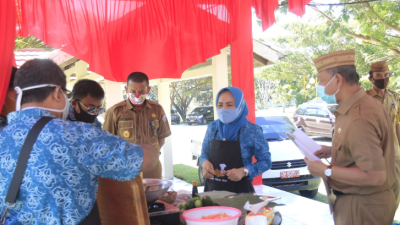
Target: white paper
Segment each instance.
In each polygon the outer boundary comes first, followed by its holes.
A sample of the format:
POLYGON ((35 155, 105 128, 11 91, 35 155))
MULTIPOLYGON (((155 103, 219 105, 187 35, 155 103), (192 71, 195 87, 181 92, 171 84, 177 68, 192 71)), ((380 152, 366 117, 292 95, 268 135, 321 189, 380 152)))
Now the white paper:
POLYGON ((319 144, 318 144, 306 134, 300 130, 298 129, 292 133, 286 133, 290 140, 292 140, 295 145, 297 146, 301 153, 311 161, 321 161, 321 159, 317 157, 314 153, 322 148, 319 144))

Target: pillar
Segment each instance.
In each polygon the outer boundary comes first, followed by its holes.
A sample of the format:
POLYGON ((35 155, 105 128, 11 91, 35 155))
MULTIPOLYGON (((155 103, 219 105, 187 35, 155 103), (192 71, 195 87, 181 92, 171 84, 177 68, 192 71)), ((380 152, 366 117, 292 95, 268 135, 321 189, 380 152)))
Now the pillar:
POLYGON ((105 93, 106 109, 107 109, 120 102, 123 100, 122 93, 122 84, 121 82, 117 82, 106 80, 105 81, 105 93))
POLYGON ((227 52, 227 48, 223 48, 225 49, 221 49, 221 53, 220 54, 213 57, 212 58, 212 73, 213 95, 213 101, 212 105, 214 106, 214 119, 218 119, 218 116, 216 110, 215 104, 218 91, 223 88, 228 86, 228 69, 227 52))
MULTIPOLYGON (((172 138, 168 136, 165 140, 165 144, 161 150, 160 160, 162 164, 163 169, 163 173, 162 174, 164 178, 172 178, 173 176, 173 161, 172 142, 172 138)), ((158 97, 159 103, 163 108, 170 124, 171 126, 171 104, 170 95, 169 82, 162 82, 158 83, 158 97)))

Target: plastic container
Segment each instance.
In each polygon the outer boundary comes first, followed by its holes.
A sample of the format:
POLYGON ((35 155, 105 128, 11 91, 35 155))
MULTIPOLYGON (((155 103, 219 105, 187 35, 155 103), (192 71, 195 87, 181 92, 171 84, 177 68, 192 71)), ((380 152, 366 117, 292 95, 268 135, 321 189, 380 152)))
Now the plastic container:
POLYGON ((230 207, 218 206, 213 206, 211 207, 205 207, 197 208, 185 211, 183 214, 183 216, 187 224, 188 225, 200 225, 204 224, 215 225, 237 225, 239 217, 240 217, 241 213, 241 211, 235 208, 230 207), (226 218, 220 219, 202 219, 201 220, 202 216, 207 216, 215 214, 219 214, 217 213, 225 213, 231 216, 226 218))

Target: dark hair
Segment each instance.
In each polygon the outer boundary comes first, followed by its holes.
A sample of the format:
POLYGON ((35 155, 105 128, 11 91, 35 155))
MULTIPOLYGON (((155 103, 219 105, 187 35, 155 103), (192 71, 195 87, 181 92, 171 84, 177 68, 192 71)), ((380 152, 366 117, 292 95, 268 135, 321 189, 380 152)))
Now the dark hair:
POLYGON ((369 77, 372 78, 373 76, 373 71, 369 71, 369 77))
POLYGON ((8 91, 10 91, 14 90, 14 82, 16 73, 18 70, 17 68, 13 66, 12 69, 12 71, 9 84, 8 91))
POLYGON ((102 87, 95 81, 87 79, 82 79, 77 82, 74 86, 72 92, 72 98, 80 101, 89 95, 94 98, 98 100, 100 100, 104 99, 104 91, 102 87))
POLYGON ((336 74, 337 73, 341 74, 345 79, 347 83, 348 83, 351 85, 358 84, 359 82, 359 76, 354 65, 347 65, 343 66, 340 66, 327 69, 326 71, 332 75, 336 74))
POLYGON ((134 82, 141 83, 145 81, 147 82, 147 85, 149 85, 149 81, 148 77, 145 73, 139 72, 134 72, 130 74, 127 79, 127 85, 129 81, 134 82))
MULTIPOLYGON (((66 76, 58 65, 51 60, 47 59, 33 59, 24 63, 17 72, 15 77, 14 86, 22 89, 28 87, 44 84, 54 84, 60 86, 64 90, 66 90, 66 76)), ((24 104, 32 102, 42 102, 54 91, 54 87, 44 87, 35 89, 23 91, 23 96, 20 104, 24 104)))

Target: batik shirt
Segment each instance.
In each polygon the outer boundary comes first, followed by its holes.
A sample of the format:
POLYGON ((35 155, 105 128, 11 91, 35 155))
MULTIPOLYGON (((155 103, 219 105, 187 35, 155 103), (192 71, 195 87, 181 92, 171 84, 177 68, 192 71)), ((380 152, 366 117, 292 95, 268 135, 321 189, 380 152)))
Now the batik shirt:
MULTIPOLYGON (((74 110, 71 105, 71 103, 69 103, 69 111, 68 120, 73 121, 77 121, 77 120, 74 114, 74 110)), ((93 123, 94 126, 101 128, 102 124, 98 120, 97 117, 93 123)))
MULTIPOLYGON (((20 189, 15 207, 11 208, 7 217, 6 225, 23 224, 78 224, 90 213, 96 200, 98 177, 110 178, 121 181, 133 180, 140 171, 143 161, 143 153, 140 146, 128 143, 124 140, 88 123, 74 122, 58 119, 53 119, 42 130, 32 150, 20 189)), ((47 111, 40 109, 28 109, 8 114, 8 125, 0 131, 0 216, 5 208, 4 200, 12 178, 21 148, 30 129, 42 116, 55 117, 47 111)))
POLYGON ((7 120, 2 116, 0 116, 0 129, 1 129, 7 125, 7 120))
MULTIPOLYGON (((268 143, 265 138, 261 127, 251 122, 247 122, 240 130, 239 139, 241 150, 241 154, 244 166, 249 170, 249 175, 248 180, 261 174, 271 168, 271 155, 269 151, 269 147, 268 143), (252 159, 254 155, 257 161, 254 165, 252 159)), ((217 129, 217 123, 218 122, 214 121, 208 125, 208 126, 204 140, 202 144, 202 150, 201 155, 199 158, 199 165, 201 166, 204 161, 209 159, 209 155, 210 151, 211 143, 215 136, 217 129)))

